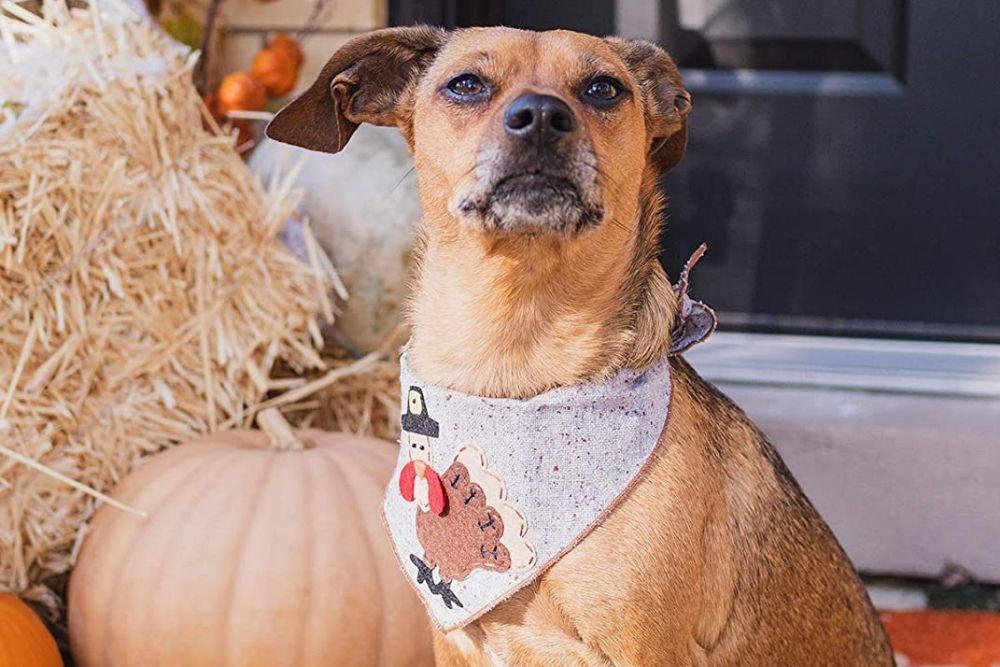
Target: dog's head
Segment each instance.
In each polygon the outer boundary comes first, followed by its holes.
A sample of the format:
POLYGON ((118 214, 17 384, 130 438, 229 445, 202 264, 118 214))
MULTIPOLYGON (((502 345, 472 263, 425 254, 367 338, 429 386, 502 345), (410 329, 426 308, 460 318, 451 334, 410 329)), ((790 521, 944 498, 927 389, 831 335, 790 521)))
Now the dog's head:
POLYGON ((492 235, 550 235, 574 238, 612 219, 624 224, 634 218, 641 187, 677 164, 686 147, 686 117, 692 105, 675 64, 665 52, 649 43, 560 31, 539 33, 505 28, 475 28, 448 32, 427 26, 379 30, 353 39, 333 55, 311 88, 276 115, 266 134, 279 141, 324 152, 340 152, 361 122, 399 127, 413 149, 425 213, 438 223, 492 235))

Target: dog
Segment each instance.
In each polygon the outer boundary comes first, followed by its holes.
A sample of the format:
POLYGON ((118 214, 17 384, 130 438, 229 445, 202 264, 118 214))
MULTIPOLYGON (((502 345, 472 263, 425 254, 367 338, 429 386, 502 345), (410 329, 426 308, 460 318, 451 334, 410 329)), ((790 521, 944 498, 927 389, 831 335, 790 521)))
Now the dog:
MULTIPOLYGON (((619 369, 648 367, 667 352, 680 301, 658 261, 663 202, 657 183, 684 155, 692 100, 670 55, 650 43, 561 31, 535 32, 504 28, 440 29, 420 26, 380 30, 355 38, 333 55, 313 86, 278 114, 267 130, 272 138, 314 150, 337 153, 361 122, 397 127, 413 151, 424 215, 409 313, 411 367, 424 380, 480 397, 528 398, 550 389, 608 378, 619 369)), ((677 355, 670 360, 673 383, 672 413, 651 463, 639 481, 603 522, 531 584, 462 630, 434 633, 437 665, 620 665, 877 667, 893 664, 891 649, 866 593, 844 552, 767 440, 743 413, 677 355)))

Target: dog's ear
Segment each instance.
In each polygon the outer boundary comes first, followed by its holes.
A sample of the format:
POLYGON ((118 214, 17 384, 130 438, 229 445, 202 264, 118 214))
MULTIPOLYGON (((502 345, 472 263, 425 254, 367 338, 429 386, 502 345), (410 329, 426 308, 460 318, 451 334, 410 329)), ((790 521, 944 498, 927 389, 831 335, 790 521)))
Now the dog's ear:
POLYGON ((649 42, 611 37, 607 41, 618 51, 640 86, 646 112, 647 127, 651 140, 649 159, 663 174, 669 171, 683 158, 687 143, 687 117, 692 107, 691 96, 684 88, 680 72, 673 60, 663 49, 649 42))
POLYGON ((362 122, 378 125, 402 127, 408 121, 412 108, 412 95, 418 80, 447 38, 447 31, 427 26, 381 29, 355 38, 337 51, 326 64, 311 87, 282 109, 266 127, 266 136, 277 141, 317 151, 336 153, 343 149, 353 133, 362 122))

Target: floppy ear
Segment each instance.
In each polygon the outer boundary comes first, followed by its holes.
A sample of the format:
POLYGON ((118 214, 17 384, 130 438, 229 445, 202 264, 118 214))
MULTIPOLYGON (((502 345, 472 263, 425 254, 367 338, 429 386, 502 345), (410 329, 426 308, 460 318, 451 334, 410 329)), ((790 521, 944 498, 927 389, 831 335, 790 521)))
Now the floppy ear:
POLYGON ((647 127, 651 140, 649 159, 663 174, 669 171, 683 158, 687 143, 687 116, 692 107, 690 94, 684 89, 682 77, 674 61, 664 50, 649 42, 612 37, 607 40, 616 48, 640 86, 645 107, 647 127))
POLYGON ((266 136, 277 141, 317 151, 335 153, 341 151, 361 122, 400 127, 406 123, 412 110, 411 97, 418 80, 447 38, 447 31, 427 26, 380 29, 352 39, 332 56, 310 88, 282 109, 266 127, 266 136))

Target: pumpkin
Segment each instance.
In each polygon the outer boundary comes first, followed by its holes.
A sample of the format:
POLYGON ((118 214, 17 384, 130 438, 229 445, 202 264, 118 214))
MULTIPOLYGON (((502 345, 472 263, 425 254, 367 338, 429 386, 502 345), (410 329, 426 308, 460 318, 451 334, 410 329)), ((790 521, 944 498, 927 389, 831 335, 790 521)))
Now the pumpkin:
POLYGON ((263 412, 258 421, 268 432, 240 430, 212 434, 155 455, 131 473, 113 493, 117 499, 147 513, 144 519, 104 505, 96 512, 70 580, 68 604, 71 649, 79 667, 216 667, 220 665, 311 667, 379 665, 398 667, 433 664, 428 618, 402 574, 382 527, 380 511, 384 489, 396 458, 396 446, 380 440, 314 430, 292 431, 276 412, 263 412))
POLYGON ((302 65, 304 58, 303 52, 297 40, 288 34, 280 33, 274 36, 267 45, 267 49, 281 53, 285 57, 294 64, 296 69, 302 65))
POLYGON ((263 110, 267 102, 267 90, 263 83, 247 72, 235 72, 224 77, 217 90, 216 97, 217 108, 222 115, 231 111, 242 110, 263 110))
POLYGON ((23 602, 16 596, 9 594, 0 594, 0 667, 62 667, 63 663, 55 641, 37 615, 23 602))
POLYGON ((337 155, 300 150, 267 140, 262 140, 248 160, 251 168, 265 184, 285 174, 283 165, 303 162, 293 185, 306 193, 302 205, 312 232, 336 268, 350 297, 344 301, 329 333, 332 340, 359 356, 378 349, 402 322, 402 312, 407 296, 415 229, 419 228, 422 217, 416 179, 408 177, 412 172, 413 158, 402 135, 395 129, 364 124, 357 129, 345 150, 337 155))
POLYGON ((298 78, 298 66, 287 51, 270 48, 266 48, 257 53, 253 61, 251 69, 251 75, 265 85, 268 95, 275 96, 284 95, 292 90, 298 78))

